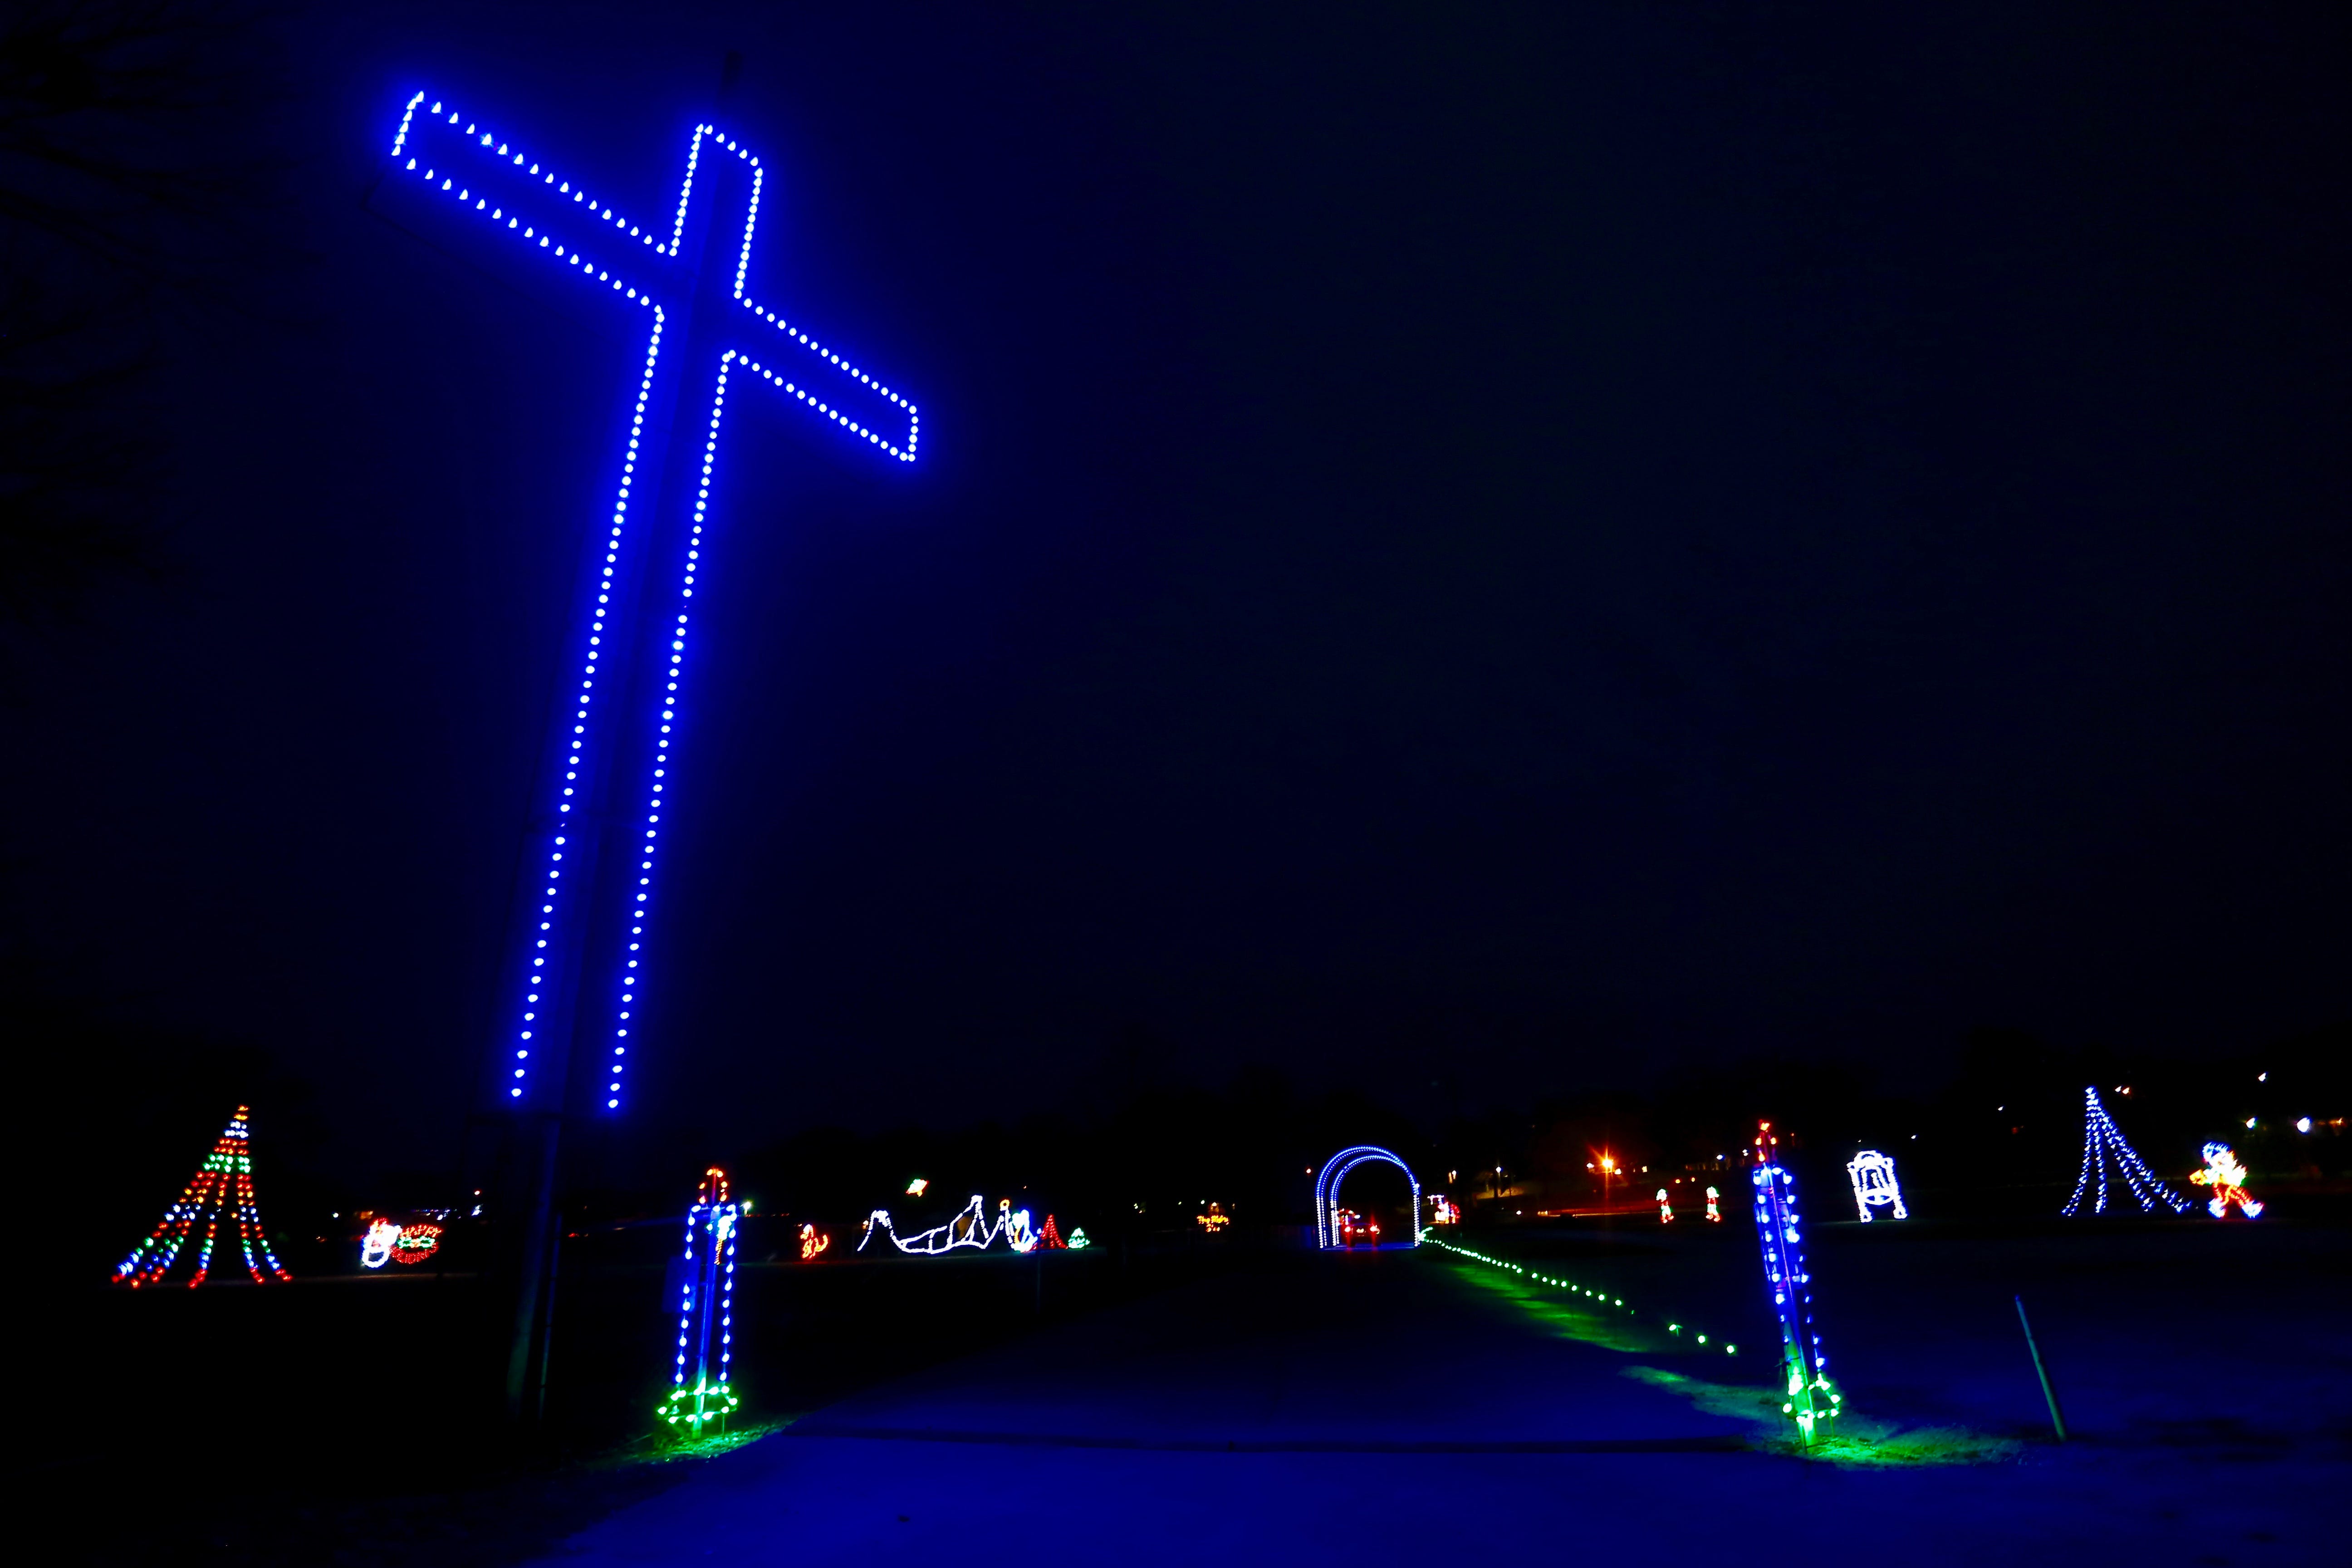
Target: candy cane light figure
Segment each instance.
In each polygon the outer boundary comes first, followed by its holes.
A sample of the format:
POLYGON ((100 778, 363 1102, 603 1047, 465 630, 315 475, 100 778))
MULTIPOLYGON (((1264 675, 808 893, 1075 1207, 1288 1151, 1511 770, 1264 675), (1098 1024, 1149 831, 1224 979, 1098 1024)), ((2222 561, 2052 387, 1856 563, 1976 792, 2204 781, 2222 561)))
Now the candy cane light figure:
POLYGON ((1873 1221, 1872 1207, 1891 1206, 1893 1218, 1899 1220, 1908 1218, 1892 1157, 1874 1150, 1864 1150, 1846 1164, 1862 1223, 1873 1221))
POLYGON ((685 1276, 677 1306, 679 1313, 672 1391, 656 1410, 666 1422, 690 1436, 700 1433, 708 1422, 721 1423, 740 1405, 728 1378, 731 1355, 731 1298, 740 1205, 730 1200, 726 1173, 715 1166, 706 1171, 686 1226, 685 1276))
POLYGON ((2245 1169, 2229 1145, 2208 1142, 2200 1152, 2206 1164, 2189 1177, 2192 1184, 2212 1187, 2213 1194, 2206 1205, 2214 1218, 2225 1218, 2230 1205, 2235 1202, 2243 1216, 2251 1220, 2262 1215, 2265 1205, 2244 1191, 2245 1169))

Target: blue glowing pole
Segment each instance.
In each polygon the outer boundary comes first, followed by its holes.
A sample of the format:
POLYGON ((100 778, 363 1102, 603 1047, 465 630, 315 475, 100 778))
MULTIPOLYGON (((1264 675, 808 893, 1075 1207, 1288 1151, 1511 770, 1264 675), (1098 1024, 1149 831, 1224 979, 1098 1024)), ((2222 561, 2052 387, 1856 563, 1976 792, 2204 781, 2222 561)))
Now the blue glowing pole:
POLYGON ((715 1166, 707 1172, 686 1226, 685 1272, 677 1303, 678 1321, 671 1392, 656 1411, 667 1422, 689 1433, 699 1433, 709 1422, 723 1422, 740 1404, 730 1384, 732 1290, 741 1206, 730 1200, 725 1173, 715 1166))
POLYGON ((1785 1384, 1783 1411, 1793 1418, 1805 1443, 1813 1442, 1820 1423, 1836 1415, 1841 1400, 1826 1374, 1826 1361, 1814 1321, 1792 1178, 1773 1154, 1777 1144, 1769 1122, 1759 1125, 1751 1179, 1755 1191, 1755 1214, 1768 1291, 1771 1293, 1780 1334, 1785 1384))

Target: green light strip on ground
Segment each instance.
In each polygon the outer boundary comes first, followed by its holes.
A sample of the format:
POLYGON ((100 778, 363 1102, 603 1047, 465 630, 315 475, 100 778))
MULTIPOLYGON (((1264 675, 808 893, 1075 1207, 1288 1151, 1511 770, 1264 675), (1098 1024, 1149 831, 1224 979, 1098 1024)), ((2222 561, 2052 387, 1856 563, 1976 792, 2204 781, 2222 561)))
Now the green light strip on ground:
MULTIPOLYGON (((1599 1304, 1624 1310, 1630 1315, 1635 1312, 1622 1299, 1552 1276, 1424 1234, 1422 1244, 1438 1247, 1447 1251, 1516 1274, 1531 1282, 1565 1289, 1599 1304)), ((1670 1334, 1680 1337, 1685 1326, 1671 1321, 1664 1325, 1670 1334)), ((1701 1332, 1695 1335, 1696 1344, 1708 1346, 1708 1336, 1701 1332)), ((1727 1355, 1737 1355, 1737 1345, 1727 1343, 1721 1347, 1727 1355)))

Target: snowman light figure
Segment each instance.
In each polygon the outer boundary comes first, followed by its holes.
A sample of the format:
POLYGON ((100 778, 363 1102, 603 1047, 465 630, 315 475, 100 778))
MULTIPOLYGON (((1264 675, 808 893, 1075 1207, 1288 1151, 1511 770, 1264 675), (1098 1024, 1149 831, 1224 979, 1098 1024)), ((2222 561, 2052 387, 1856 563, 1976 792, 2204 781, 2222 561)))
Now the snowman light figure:
POLYGON ((2191 1183, 2212 1187, 2213 1194, 2206 1206, 2215 1218, 2225 1218, 2230 1205, 2234 1202, 2244 1217, 2251 1219, 2260 1216, 2265 1205, 2250 1195, 2242 1186, 2247 1173, 2229 1145, 2209 1142, 2200 1150, 2206 1166, 2190 1176, 2191 1183))

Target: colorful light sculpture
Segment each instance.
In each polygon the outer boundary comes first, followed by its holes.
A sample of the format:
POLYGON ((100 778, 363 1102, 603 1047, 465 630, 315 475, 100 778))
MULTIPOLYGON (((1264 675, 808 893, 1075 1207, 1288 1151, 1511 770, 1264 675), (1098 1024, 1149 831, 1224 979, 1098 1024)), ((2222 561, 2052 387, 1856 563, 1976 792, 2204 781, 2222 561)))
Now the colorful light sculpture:
POLYGON ((2064 1216, 2074 1216, 2096 1175, 2095 1214, 2104 1214, 2108 1199, 2107 1165, 2112 1159, 2144 1215, 2150 1212, 2158 1201, 2178 1213, 2185 1212, 2189 1204, 2167 1188, 2134 1151, 2104 1108, 2094 1086, 2084 1089, 2086 1121, 2083 1163, 2078 1183, 2062 1212, 2064 1216))
POLYGON ((1067 1245, 1069 1250, 1078 1250, 1086 1248, 1091 1245, 1082 1227, 1073 1227, 1067 1245))
POLYGON ((2257 1218, 2266 1206, 2245 1192, 2243 1184, 2247 1173, 2229 1145, 2208 1142, 2200 1152, 2205 1163, 2203 1168, 2190 1175, 2191 1184, 2210 1186, 2213 1194, 2206 1205, 2214 1218, 2224 1218, 2231 1203, 2236 1204, 2246 1219, 2257 1218))
POLYGON ((1719 1222, 1721 1218, 1719 1208, 1719 1192, 1715 1186, 1710 1185, 1706 1188, 1706 1219, 1711 1222, 1719 1222))
POLYGON ((1195 1219, 1205 1234, 1213 1235, 1222 1233, 1230 1224, 1230 1217, 1223 1210, 1221 1205, 1212 1202, 1207 1206, 1206 1212, 1196 1215, 1195 1219))
POLYGON ((368 1269, 382 1269, 390 1259, 402 1234, 402 1227, 395 1222, 386 1219, 377 1219, 371 1223, 363 1239, 361 1259, 362 1267, 368 1269))
POLYGON ((1656 1192, 1656 1200, 1659 1204, 1661 1223, 1671 1223, 1675 1218, 1668 1189, 1662 1187, 1656 1192))
POLYGON ((1893 1158, 1875 1150, 1864 1150, 1846 1164, 1862 1222, 1871 1223, 1873 1206, 1891 1206, 1893 1218, 1899 1220, 1908 1218, 1893 1158))
POLYGON ((646 342, 608 530, 599 536, 577 693, 557 710, 549 796, 538 813, 544 878, 527 921, 506 1094, 561 1102, 561 1072, 532 1069, 566 1058, 562 1046, 531 1052, 571 1029, 588 952, 583 933, 592 920, 620 930, 608 998, 584 1005, 610 1010, 607 1110, 619 1110, 632 1019, 638 1007, 658 836, 677 757, 674 745, 693 595, 710 565, 707 529, 720 426, 730 375, 744 371, 834 426, 847 442, 906 465, 916 461, 920 423, 914 403, 746 292, 765 169, 747 146, 708 123, 693 128, 671 232, 632 221, 484 125, 420 90, 403 106, 378 200, 463 211, 602 299, 646 342), (622 741, 606 717, 629 687, 627 663, 635 637, 630 585, 656 572, 677 582, 676 599, 653 613, 666 659, 646 689, 635 798, 643 802, 635 872, 614 886, 621 908, 593 912, 579 906, 593 890, 563 872, 597 865, 596 841, 623 819, 625 783, 614 759, 622 741), (667 405, 699 411, 694 394, 677 384, 680 375, 714 376, 699 453, 669 459, 667 405), (741 213, 740 243, 710 208, 720 175, 730 175, 741 213), (687 524, 659 542, 675 555, 656 563, 644 510, 687 524), (708 356, 688 365, 661 353, 670 330, 708 356), (702 152, 727 154, 701 171, 702 152), (605 701, 592 702, 602 674, 605 701))
POLYGON ((291 1278, 270 1251, 258 1217, 251 1173, 248 1107, 240 1104, 195 1174, 151 1234, 136 1247, 114 1272, 114 1281, 135 1289, 164 1280, 200 1219, 205 1228, 194 1275, 187 1282, 191 1289, 205 1283, 223 1214, 233 1215, 247 1274, 256 1285, 291 1278))
POLYGON ((1038 1246, 1047 1250, 1066 1249, 1068 1246, 1058 1231, 1055 1215, 1048 1214, 1037 1237, 1038 1246))
POLYGON ((1389 1151, 1375 1146, 1353 1146, 1340 1151, 1329 1159, 1318 1176, 1315 1194, 1318 1248, 1341 1247, 1339 1189, 1347 1175, 1363 1163, 1381 1162, 1393 1164, 1406 1174, 1412 1192, 1410 1211, 1412 1226, 1412 1243, 1418 1245, 1422 1241, 1421 1191, 1417 1177, 1402 1160, 1389 1151))
POLYGON ((715 1166, 706 1170, 686 1225, 684 1279, 681 1283, 672 1391, 656 1408, 664 1422, 691 1436, 712 1422, 722 1424, 741 1404, 730 1384, 732 1288, 741 1207, 730 1200, 726 1173, 715 1166))
POLYGON ((392 1261, 405 1266, 415 1266, 433 1257, 437 1250, 444 1232, 440 1225, 428 1221, 400 1226, 390 1255, 392 1261))
POLYGON ((829 1247, 830 1238, 828 1234, 818 1230, 814 1225, 804 1223, 799 1229, 799 1259, 803 1262, 813 1261, 829 1247))
POLYGON ((1821 1423, 1835 1416, 1843 1399, 1826 1375, 1826 1364, 1810 1300, 1810 1277, 1802 1251, 1793 1179, 1775 1158, 1777 1143, 1769 1121, 1760 1123, 1755 1151, 1757 1164, 1750 1173, 1755 1194, 1755 1215, 1768 1289, 1771 1293, 1780 1332, 1785 1384, 1784 1412, 1794 1419, 1803 1442, 1811 1444, 1821 1423))

